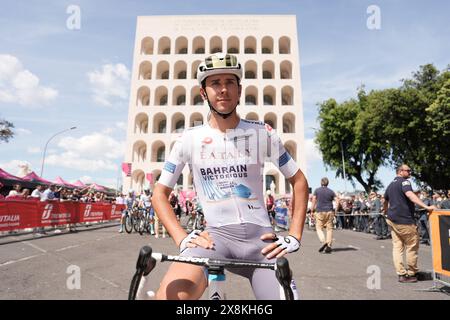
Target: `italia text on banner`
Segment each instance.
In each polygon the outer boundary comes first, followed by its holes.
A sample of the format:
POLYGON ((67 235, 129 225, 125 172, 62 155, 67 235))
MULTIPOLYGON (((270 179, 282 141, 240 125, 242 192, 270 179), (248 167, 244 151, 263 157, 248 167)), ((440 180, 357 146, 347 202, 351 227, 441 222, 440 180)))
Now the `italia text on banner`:
POLYGON ((49 201, 43 202, 26 200, 24 201, 0 201, 0 231, 8 231, 29 228, 55 226, 60 225, 87 222, 115 220, 120 219, 122 210, 126 209, 124 205, 110 204, 67 202, 62 203, 55 201, 49 201))

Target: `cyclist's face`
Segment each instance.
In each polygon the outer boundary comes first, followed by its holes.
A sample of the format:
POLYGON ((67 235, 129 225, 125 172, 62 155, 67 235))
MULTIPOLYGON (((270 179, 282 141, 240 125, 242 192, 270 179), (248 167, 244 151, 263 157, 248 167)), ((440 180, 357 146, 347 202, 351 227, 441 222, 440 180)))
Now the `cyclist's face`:
MULTIPOLYGON (((205 87, 207 95, 211 104, 220 112, 226 113, 230 111, 235 108, 239 101, 240 96, 241 92, 241 87, 238 83, 236 76, 229 74, 221 74, 217 75, 209 76, 206 80, 206 87, 205 87)), ((202 97, 206 98, 204 94, 204 90, 201 88, 202 97)))

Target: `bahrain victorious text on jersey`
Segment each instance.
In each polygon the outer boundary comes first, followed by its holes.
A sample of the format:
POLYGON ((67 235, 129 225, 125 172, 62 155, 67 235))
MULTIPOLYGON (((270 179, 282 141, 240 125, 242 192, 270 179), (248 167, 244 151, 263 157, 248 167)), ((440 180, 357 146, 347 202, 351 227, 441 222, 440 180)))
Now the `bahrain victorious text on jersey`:
POLYGON ((241 119, 237 127, 224 133, 211 127, 207 124, 187 129, 176 141, 165 164, 158 182, 168 187, 173 188, 185 165, 189 164, 198 198, 203 207, 206 220, 209 226, 217 227, 231 224, 250 223, 270 227, 270 220, 264 204, 263 185, 263 171, 265 162, 271 162, 279 169, 286 178, 292 177, 298 170, 298 166, 284 147, 276 132, 267 124, 256 121, 250 121, 241 119))

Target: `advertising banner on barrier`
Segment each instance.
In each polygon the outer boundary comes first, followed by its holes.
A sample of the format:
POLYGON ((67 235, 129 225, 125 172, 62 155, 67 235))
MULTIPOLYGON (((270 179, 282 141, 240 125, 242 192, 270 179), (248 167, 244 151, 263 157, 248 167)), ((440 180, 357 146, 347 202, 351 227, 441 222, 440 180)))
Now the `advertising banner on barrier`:
POLYGON ((16 201, 0 201, 0 232, 14 230, 29 228, 54 226, 61 225, 88 222, 107 221, 109 220, 120 219, 122 210, 126 207, 123 205, 92 203, 65 202, 51 201, 44 202, 29 200, 18 200, 16 201))
POLYGON ((450 277, 450 211, 446 210, 434 210, 431 214, 429 218, 432 242, 433 258, 433 271, 450 277))

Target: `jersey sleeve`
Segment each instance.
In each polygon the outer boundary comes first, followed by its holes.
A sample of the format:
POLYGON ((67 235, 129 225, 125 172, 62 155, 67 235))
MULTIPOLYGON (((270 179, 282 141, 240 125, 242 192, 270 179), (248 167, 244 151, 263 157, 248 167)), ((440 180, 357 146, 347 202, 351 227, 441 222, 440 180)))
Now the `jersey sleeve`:
POLYGON ((405 193, 409 191, 413 191, 412 186, 410 182, 410 181, 405 179, 401 184, 402 184, 402 189, 403 193, 405 193))
POLYGON ((187 139, 187 134, 185 131, 182 136, 178 137, 167 159, 164 164, 158 183, 160 183, 170 188, 174 187, 187 161, 188 157, 188 148, 186 143, 187 139))
POLYGON ((293 159, 289 153, 285 148, 281 140, 273 128, 266 124, 266 129, 268 136, 268 153, 267 155, 270 160, 282 173, 286 178, 290 178, 295 175, 299 168, 297 164, 293 159))

